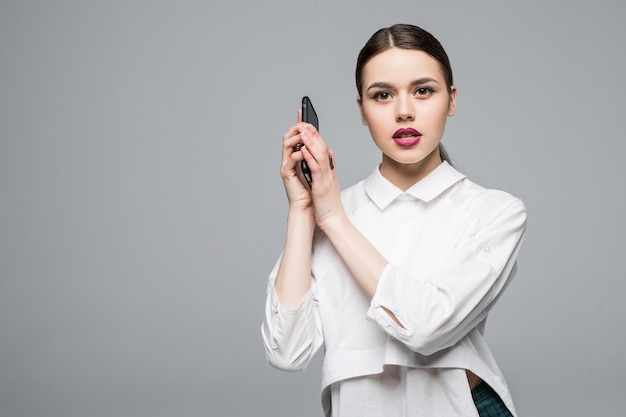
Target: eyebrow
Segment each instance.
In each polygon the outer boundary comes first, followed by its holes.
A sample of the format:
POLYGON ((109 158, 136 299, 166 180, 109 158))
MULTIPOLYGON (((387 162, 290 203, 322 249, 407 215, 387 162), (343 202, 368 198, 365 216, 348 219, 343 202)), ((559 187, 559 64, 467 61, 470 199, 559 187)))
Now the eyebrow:
MULTIPOLYGON (((422 85, 430 82, 434 82, 438 84, 439 84, 439 81, 433 78, 429 77, 424 77, 411 81, 410 86, 414 87, 412 86, 422 85)), ((368 91, 374 88, 392 88, 393 86, 391 83, 387 82, 374 82, 367 88, 367 92, 368 91)))

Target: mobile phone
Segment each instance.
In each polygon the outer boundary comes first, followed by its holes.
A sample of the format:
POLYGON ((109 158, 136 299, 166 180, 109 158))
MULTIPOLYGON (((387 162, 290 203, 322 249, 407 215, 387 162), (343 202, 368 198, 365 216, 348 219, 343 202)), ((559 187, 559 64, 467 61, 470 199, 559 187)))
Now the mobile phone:
MULTIPOLYGON (((310 99, 307 95, 302 98, 302 121, 308 123, 312 125, 319 131, 319 123, 317 115, 310 99)), ((311 172, 305 160, 301 160, 301 169, 302 173, 308 184, 310 188, 312 180, 311 172)))

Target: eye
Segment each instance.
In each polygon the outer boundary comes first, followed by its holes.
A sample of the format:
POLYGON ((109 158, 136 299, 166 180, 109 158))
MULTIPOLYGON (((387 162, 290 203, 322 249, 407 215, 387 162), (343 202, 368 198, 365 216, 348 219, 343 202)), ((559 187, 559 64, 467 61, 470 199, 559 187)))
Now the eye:
POLYGON ((431 95, 435 91, 430 87, 420 87, 416 89, 415 94, 418 96, 423 97, 427 97, 431 95))
POLYGON ((379 91, 373 95, 373 98, 378 101, 386 101, 390 99, 391 98, 391 94, 387 91, 379 91))

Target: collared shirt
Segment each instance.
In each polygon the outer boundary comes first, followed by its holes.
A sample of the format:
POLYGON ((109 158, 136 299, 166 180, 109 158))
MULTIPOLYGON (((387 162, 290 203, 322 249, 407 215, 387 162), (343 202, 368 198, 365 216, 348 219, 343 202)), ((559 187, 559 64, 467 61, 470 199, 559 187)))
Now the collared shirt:
POLYGON ((377 168, 368 178, 342 192, 343 205, 350 220, 389 262, 380 277, 374 297, 370 301, 360 289, 326 236, 318 231, 314 237, 311 276, 311 289, 297 309, 287 309, 280 305, 274 286, 279 261, 269 277, 266 310, 262 333, 268 361, 278 369, 302 370, 323 343, 325 352, 322 379, 322 402, 327 416, 380 416, 381 407, 387 417, 477 416, 464 370, 470 370, 491 386, 515 415, 515 410, 505 380, 483 338, 486 317, 515 273, 517 256, 525 230, 526 210, 521 200, 502 191, 486 189, 472 182, 445 162, 405 192, 400 190, 383 177, 377 168), (391 311, 403 326, 397 325, 381 306, 391 311))

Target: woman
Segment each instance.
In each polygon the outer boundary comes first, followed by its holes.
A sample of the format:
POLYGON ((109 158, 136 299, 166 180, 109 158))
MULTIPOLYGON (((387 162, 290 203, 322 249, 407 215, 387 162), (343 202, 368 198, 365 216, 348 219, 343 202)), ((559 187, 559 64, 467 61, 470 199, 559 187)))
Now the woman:
POLYGON ((482 337, 487 315, 514 274, 516 258, 525 229, 526 211, 522 201, 504 192, 482 188, 451 167, 441 142, 447 118, 454 115, 457 95, 447 54, 430 33, 411 25, 397 25, 377 31, 360 51, 356 70, 357 100, 362 119, 383 156, 380 164, 369 177, 341 193, 334 166, 340 166, 315 128, 299 120, 283 137, 281 173, 289 203, 287 234, 283 253, 269 277, 266 313, 262 331, 268 361, 278 369, 302 370, 320 346, 325 345, 322 402, 326 416, 511 416, 516 413, 505 381, 482 337), (299 178, 298 167, 304 158, 314 179, 310 190, 299 178))

